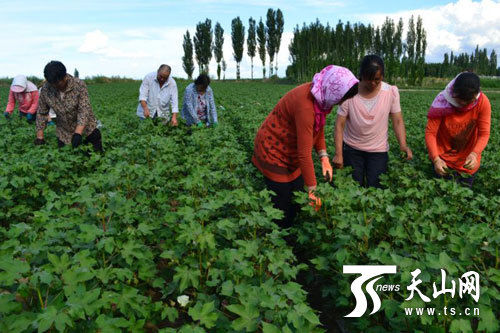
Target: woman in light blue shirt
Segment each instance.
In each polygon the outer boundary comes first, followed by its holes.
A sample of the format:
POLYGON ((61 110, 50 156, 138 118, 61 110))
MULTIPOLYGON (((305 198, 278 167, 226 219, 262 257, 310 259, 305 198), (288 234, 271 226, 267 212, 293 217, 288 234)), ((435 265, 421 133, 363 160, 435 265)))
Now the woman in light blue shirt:
POLYGON ((182 118, 185 119, 188 126, 195 125, 202 128, 204 123, 207 126, 216 127, 218 122, 216 109, 212 90, 209 86, 210 82, 210 78, 205 74, 201 74, 195 81, 187 86, 185 91, 181 113, 182 118))

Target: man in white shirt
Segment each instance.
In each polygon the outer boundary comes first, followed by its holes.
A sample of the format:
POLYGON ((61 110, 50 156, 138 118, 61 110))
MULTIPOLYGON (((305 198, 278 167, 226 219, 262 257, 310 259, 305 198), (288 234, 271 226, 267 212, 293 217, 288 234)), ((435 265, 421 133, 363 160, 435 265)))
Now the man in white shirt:
POLYGON ((159 67, 158 71, 147 74, 144 78, 139 90, 139 103, 137 109, 137 115, 142 119, 148 118, 150 117, 154 119, 157 117, 165 119, 165 123, 171 120, 171 126, 177 126, 178 102, 178 92, 176 83, 170 75, 171 73, 171 67, 163 64, 159 67))

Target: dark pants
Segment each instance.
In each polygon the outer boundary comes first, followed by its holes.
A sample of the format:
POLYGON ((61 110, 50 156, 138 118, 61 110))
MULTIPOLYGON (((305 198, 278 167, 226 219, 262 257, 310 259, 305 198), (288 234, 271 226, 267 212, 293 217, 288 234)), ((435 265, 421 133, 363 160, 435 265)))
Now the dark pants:
POLYGON ((388 152, 366 152, 355 149, 343 143, 343 151, 344 165, 353 167, 352 177, 362 186, 381 188, 379 177, 382 174, 387 172, 388 166, 388 152))
MULTIPOLYGON (((94 131, 83 140, 82 144, 86 145, 88 144, 92 144, 94 149, 94 151, 101 152, 103 151, 102 144, 102 140, 100 130, 96 128, 94 131)), ((58 139, 58 144, 59 148, 65 147, 65 143, 58 139)))
POLYGON ((294 192, 304 191, 304 181, 301 175, 298 178, 291 182, 284 183, 272 181, 266 177, 264 177, 265 182, 267 189, 272 191, 276 193, 276 195, 272 197, 272 202, 275 208, 280 210, 284 212, 284 217, 279 221, 277 221, 278 225, 283 228, 287 228, 292 226, 296 215, 298 210, 300 209, 300 205, 293 203, 294 192))
POLYGON ((449 180, 453 180, 460 184, 468 187, 471 188, 473 184, 477 172, 471 175, 468 174, 464 175, 460 174, 459 172, 455 170, 450 170, 452 171, 448 174, 444 176, 438 175, 434 169, 434 174, 436 178, 441 178, 449 180))

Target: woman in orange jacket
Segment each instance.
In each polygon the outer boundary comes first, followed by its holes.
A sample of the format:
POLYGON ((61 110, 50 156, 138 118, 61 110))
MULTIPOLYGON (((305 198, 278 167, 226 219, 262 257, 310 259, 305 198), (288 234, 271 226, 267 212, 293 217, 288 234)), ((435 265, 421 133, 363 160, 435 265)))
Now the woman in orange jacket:
POLYGON ((439 93, 433 102, 429 110, 425 136, 426 143, 430 159, 433 163, 435 172, 438 177, 450 178, 454 177, 460 182, 471 187, 475 176, 479 168, 481 160, 481 154, 488 142, 490 134, 491 114, 491 105, 485 94, 480 91, 480 79, 475 73, 463 72, 448 84, 445 90, 439 93))

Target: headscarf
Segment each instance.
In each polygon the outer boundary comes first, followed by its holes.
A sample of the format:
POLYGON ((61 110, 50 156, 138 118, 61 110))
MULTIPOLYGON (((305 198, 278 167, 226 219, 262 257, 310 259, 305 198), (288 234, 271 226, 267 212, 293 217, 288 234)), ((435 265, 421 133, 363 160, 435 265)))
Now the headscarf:
POLYGON ((315 74, 313 78, 311 92, 313 95, 315 100, 313 104, 315 113, 314 131, 318 132, 325 126, 326 120, 326 115, 330 113, 334 105, 338 104, 347 92, 359 81, 349 69, 340 66, 330 65, 319 72, 315 74))
POLYGON ((476 97, 476 101, 462 108, 453 96, 453 89, 456 79, 461 74, 460 72, 453 80, 449 82, 445 89, 438 94, 432 103, 430 108, 428 112, 428 118, 437 118, 445 116, 451 114, 456 111, 462 112, 470 110, 476 106, 482 96, 481 91, 476 97))
POLYGON ((18 75, 13 79, 10 90, 16 93, 29 92, 37 91, 37 87, 30 81, 28 81, 26 76, 22 75, 18 75))

